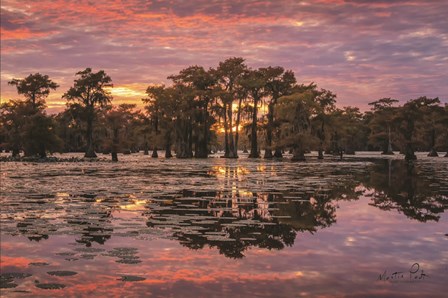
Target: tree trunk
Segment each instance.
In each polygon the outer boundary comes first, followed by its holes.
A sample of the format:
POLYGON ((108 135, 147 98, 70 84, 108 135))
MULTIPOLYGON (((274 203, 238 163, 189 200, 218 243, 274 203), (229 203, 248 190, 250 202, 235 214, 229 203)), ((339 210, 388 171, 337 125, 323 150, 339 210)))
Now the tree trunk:
POLYGON ((208 146, 208 127, 207 123, 208 113, 206 109, 204 109, 202 117, 203 117, 202 137, 200 134, 198 137, 197 144, 195 152, 195 157, 198 158, 207 158, 209 153, 208 146))
POLYGON ((188 127, 187 134, 187 158, 192 158, 193 156, 193 135, 192 120, 190 119, 188 119, 187 126, 188 127))
POLYGON ((321 127, 320 130, 318 131, 318 135, 320 142, 319 141, 318 155, 318 159, 324 159, 323 150, 323 146, 325 139, 325 122, 323 116, 322 117, 321 127))
POLYGON ((20 157, 20 149, 19 151, 18 146, 16 147, 15 145, 12 149, 12 156, 13 158, 20 157))
POLYGON ((265 149, 264 158, 265 159, 272 159, 273 157, 272 150, 270 149, 265 149))
POLYGON ((190 119, 185 119, 180 121, 180 127, 178 128, 179 132, 178 140, 177 144, 178 148, 176 153, 176 157, 179 158, 189 158, 193 157, 192 150, 192 131, 190 119))
POLYGON ((42 144, 40 145, 39 156, 41 158, 46 158, 47 156, 45 146, 46 145, 42 144))
POLYGON ((171 150, 171 146, 169 145, 168 144, 165 152, 165 158, 172 158, 173 156, 171 150))
POLYGON ((202 147, 203 157, 206 158, 207 158, 210 150, 208 148, 209 131, 208 122, 208 116, 209 118, 208 111, 208 101, 205 102, 204 113, 204 117, 203 138, 203 142, 202 147))
POLYGON ((338 155, 340 150, 339 147, 339 137, 337 133, 338 132, 334 132, 332 136, 331 144, 332 142, 331 149, 331 153, 334 155, 338 155))
POLYGON ((353 136, 352 135, 348 143, 347 142, 345 148, 344 153, 348 155, 355 155, 355 150, 353 145, 355 141, 353 136))
POLYGON ((405 152, 405 160, 407 161, 416 160, 417 158, 415 154, 411 143, 409 142, 407 142, 405 152))
POLYGON ((430 151, 428 155, 428 157, 438 157, 438 154, 436 150, 435 149, 435 144, 436 132, 434 128, 433 127, 431 134, 431 145, 430 151))
POLYGON ((384 155, 394 155, 392 148, 391 141, 391 136, 390 127, 388 124, 388 138, 385 144, 385 146, 382 153, 384 155))
POLYGON ((323 158, 324 160, 323 147, 323 143, 324 142, 320 141, 318 151, 318 159, 322 160, 323 158))
POLYGON ((144 141, 145 139, 144 146, 144 155, 149 155, 149 147, 146 135, 146 134, 145 132, 144 141))
POLYGON ((229 132, 229 156, 227 157, 232 158, 237 158, 237 154, 235 146, 235 142, 233 130, 233 120, 232 101, 229 105, 228 112, 229 128, 228 126, 229 132))
POLYGON ((283 154, 281 149, 280 148, 276 148, 274 153, 274 157, 277 158, 283 158, 283 154))
POLYGON ((93 145, 93 116, 89 115, 87 121, 87 145, 85 155, 84 157, 89 158, 96 158, 97 156, 95 153, 93 145))
MULTIPOLYGON (((446 146, 447 151, 444 157, 448 157, 448 146, 446 146)), ((448 140, 447 139, 447 141, 448 141, 448 140)), ((447 143, 447 145, 448 145, 448 144, 447 143)))
POLYGON ((153 151, 151 157, 154 158, 158 158, 157 147, 155 146, 153 146, 153 151))
POLYGON ((240 98, 238 103, 238 107, 236 123, 235 141, 235 150, 236 156, 234 157, 238 158, 238 153, 239 135, 239 130, 241 118, 241 112, 242 102, 243 100, 244 99, 240 98))
POLYGON ((224 103, 224 127, 225 135, 224 154, 224 158, 228 158, 230 153, 229 147, 228 132, 227 114, 227 105, 228 104, 224 103))
POLYGON ((117 152, 113 152, 112 151, 111 156, 113 162, 117 162, 118 160, 118 156, 117 152))
POLYGON ((407 122, 407 126, 404 132, 405 137, 406 141, 405 156, 405 160, 408 161, 416 160, 417 158, 414 152, 413 146, 412 143, 412 139, 414 131, 414 120, 408 117, 407 122))
POLYGON ((271 101, 268 106, 268 113, 267 115, 268 121, 266 133, 266 148, 264 156, 265 159, 270 159, 273 157, 272 152, 273 127, 274 113, 274 105, 273 101, 271 101))
POLYGON ((293 148, 293 152, 292 153, 293 155, 291 160, 294 161, 305 161, 306 159, 305 160, 304 150, 298 147, 294 147, 296 148, 293 148))
POLYGON ((165 158, 172 158, 171 147, 171 129, 167 129, 167 130, 165 134, 165 158))
POLYGON ((117 129, 113 129, 113 138, 112 142, 111 155, 112 161, 117 162, 118 160, 118 148, 119 140, 118 133, 118 129, 116 128, 117 129))
POLYGON ((259 158, 260 156, 258 152, 257 133, 257 111, 258 99, 254 98, 254 104, 252 117, 251 134, 251 150, 249 156, 249 158, 259 158))
POLYGON ((433 148, 432 147, 429 153, 428 152, 428 157, 437 157, 439 156, 437 151, 433 148))

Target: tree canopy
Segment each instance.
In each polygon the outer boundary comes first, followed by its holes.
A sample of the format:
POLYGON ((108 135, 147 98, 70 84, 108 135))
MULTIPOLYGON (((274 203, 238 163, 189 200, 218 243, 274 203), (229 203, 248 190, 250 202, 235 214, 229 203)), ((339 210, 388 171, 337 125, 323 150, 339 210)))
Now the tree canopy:
POLYGON ((36 73, 22 79, 14 79, 8 83, 17 87, 17 94, 24 96, 22 100, 15 99, 1 104, 0 125, 0 148, 12 151, 13 156, 19 156, 21 149, 26 156, 38 155, 45 158, 47 152, 62 151, 85 151, 85 157, 96 157, 96 152, 111 153, 114 160, 118 159, 117 153, 131 153, 143 150, 146 155, 152 149, 152 157, 158 157, 158 150, 164 150, 166 158, 172 157, 172 151, 179 158, 207 158, 211 152, 223 151, 222 158, 239 158, 238 150, 250 149, 249 158, 260 158, 263 149, 265 158, 282 158, 284 150, 292 151, 293 160, 304 160, 307 152, 315 150, 319 159, 323 159, 325 155, 355 154, 356 151, 377 150, 385 154, 402 153, 408 161, 416 158, 415 151, 427 151, 430 156, 437 156, 439 151, 448 151, 448 104, 443 105, 439 98, 419 97, 400 105, 398 100, 388 97, 381 98, 370 103, 371 110, 362 113, 358 107, 338 107, 336 94, 330 90, 318 87, 316 83, 307 84, 299 83, 294 73, 280 66, 268 66, 255 69, 246 65, 245 58, 231 57, 208 69, 198 65, 189 66, 167 77, 172 83, 168 85, 149 84, 142 102, 144 106, 140 111, 135 104, 112 105, 112 79, 102 69, 94 73, 90 67, 76 73, 73 85, 64 93, 63 98, 67 100, 67 108, 56 115, 48 116, 45 111, 45 101, 49 94, 59 86, 46 75, 36 73))

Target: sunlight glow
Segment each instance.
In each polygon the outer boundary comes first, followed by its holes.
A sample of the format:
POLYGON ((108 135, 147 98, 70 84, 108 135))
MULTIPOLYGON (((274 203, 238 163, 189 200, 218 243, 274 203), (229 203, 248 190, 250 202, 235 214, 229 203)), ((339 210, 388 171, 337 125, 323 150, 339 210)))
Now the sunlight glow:
POLYGON ((119 209, 131 211, 132 210, 136 211, 137 210, 142 210, 142 206, 143 206, 148 202, 145 200, 135 199, 131 201, 131 204, 122 205, 118 206, 121 208, 119 209))
POLYGON ((137 90, 129 88, 131 87, 120 86, 119 87, 107 88, 110 93, 114 96, 121 97, 125 97, 129 98, 134 97, 144 97, 146 94, 144 92, 137 90))

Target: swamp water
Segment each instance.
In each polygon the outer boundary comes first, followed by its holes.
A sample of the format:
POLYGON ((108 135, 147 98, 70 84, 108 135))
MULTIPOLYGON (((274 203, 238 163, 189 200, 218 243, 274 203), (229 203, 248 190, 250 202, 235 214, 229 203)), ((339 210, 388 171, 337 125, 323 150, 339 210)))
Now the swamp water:
POLYGON ((250 160, 243 156, 237 160, 214 158, 203 160, 152 159, 140 154, 120 156, 120 162, 1 163, 1 262, 0 297, 231 297, 330 297, 339 296, 362 297, 368 296, 397 297, 444 297, 448 289, 448 185, 448 158, 428 158, 421 154, 413 166, 406 165, 399 156, 383 157, 378 154, 361 154, 340 161, 329 158, 321 162, 312 157, 305 162, 250 160))

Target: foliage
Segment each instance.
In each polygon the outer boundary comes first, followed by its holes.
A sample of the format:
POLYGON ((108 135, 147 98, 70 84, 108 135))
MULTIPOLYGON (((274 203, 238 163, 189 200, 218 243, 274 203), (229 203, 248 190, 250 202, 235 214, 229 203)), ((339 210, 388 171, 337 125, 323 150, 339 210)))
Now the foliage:
POLYGON ((102 70, 94 73, 91 68, 86 68, 85 70, 77 72, 76 74, 79 78, 74 81, 74 86, 69 89, 62 97, 66 98, 69 106, 74 102, 79 105, 78 108, 81 108, 86 117, 87 128, 86 131, 86 138, 87 144, 86 146, 85 157, 97 157, 94 150, 93 129, 93 122, 96 116, 96 112, 98 111, 97 107, 104 107, 111 102, 112 98, 111 94, 107 90, 108 87, 113 87, 111 78, 102 70))
POLYGON ((54 128, 55 124, 52 118, 46 115, 45 110, 45 100, 51 90, 55 90, 58 86, 56 83, 49 79, 48 75, 42 75, 36 72, 23 79, 14 79, 8 83, 16 86, 18 94, 25 97, 25 101, 14 100, 1 104, 0 109, 0 130, 5 144, 1 145, 12 149, 12 155, 15 157, 19 156, 20 150, 24 151, 25 156, 33 156, 37 155, 42 158, 46 157, 48 151, 52 152, 60 149, 62 142, 56 135, 54 128))
POLYGON ((31 103, 33 107, 37 108, 45 105, 45 100, 49 95, 51 90, 55 90, 60 86, 51 80, 50 80, 48 75, 43 75, 39 73, 31 74, 23 79, 14 79, 7 83, 10 85, 15 85, 17 89, 18 94, 24 96, 27 102, 31 103))
POLYGON ((314 95, 311 90, 307 90, 307 91, 286 96, 279 99, 275 115, 280 124, 281 134, 281 146, 293 148, 293 160, 305 160, 305 152, 310 149, 310 146, 313 140, 311 133, 311 112, 315 106, 314 95))
POLYGON ((443 106, 438 98, 419 97, 400 105, 398 100, 386 97, 370 103, 371 110, 363 113, 356 107, 337 108, 335 92, 318 87, 315 83, 306 85, 297 83, 294 73, 279 66, 273 67, 249 68, 242 57, 232 57, 219 63, 217 67, 207 69, 197 65, 187 67, 167 78, 173 82, 170 86, 160 85, 149 85, 143 98, 144 110, 139 112, 134 105, 111 106, 112 97, 109 88, 113 87, 111 78, 102 70, 95 72, 90 68, 77 72, 73 86, 62 95, 67 101, 67 109, 54 116, 48 116, 45 112, 45 98, 59 86, 46 75, 33 74, 23 79, 14 79, 8 84, 16 86, 18 94, 23 96, 25 100, 11 100, 1 105, 0 122, 0 148, 12 151, 13 156, 18 156, 22 149, 26 155, 45 155, 56 150, 69 151, 85 151, 85 157, 96 157, 95 151, 112 154, 114 161, 118 159, 117 152, 132 153, 143 149, 146 155, 152 147, 154 157, 158 156, 157 151, 164 148, 166 157, 171 157, 172 148, 178 158, 206 158, 212 150, 224 149, 223 158, 238 158, 238 151, 250 145, 250 157, 260 157, 260 148, 265 150, 264 158, 281 157, 283 149, 292 151, 294 160, 304 160, 306 151, 316 150, 320 159, 324 158, 324 152, 332 154, 352 154, 360 150, 380 150, 385 154, 393 154, 393 149, 405 154, 407 160, 415 159, 415 150, 428 151, 430 156, 438 156, 437 151, 448 151, 448 104, 443 106), (239 137, 242 132, 246 132, 249 142, 239 137))

